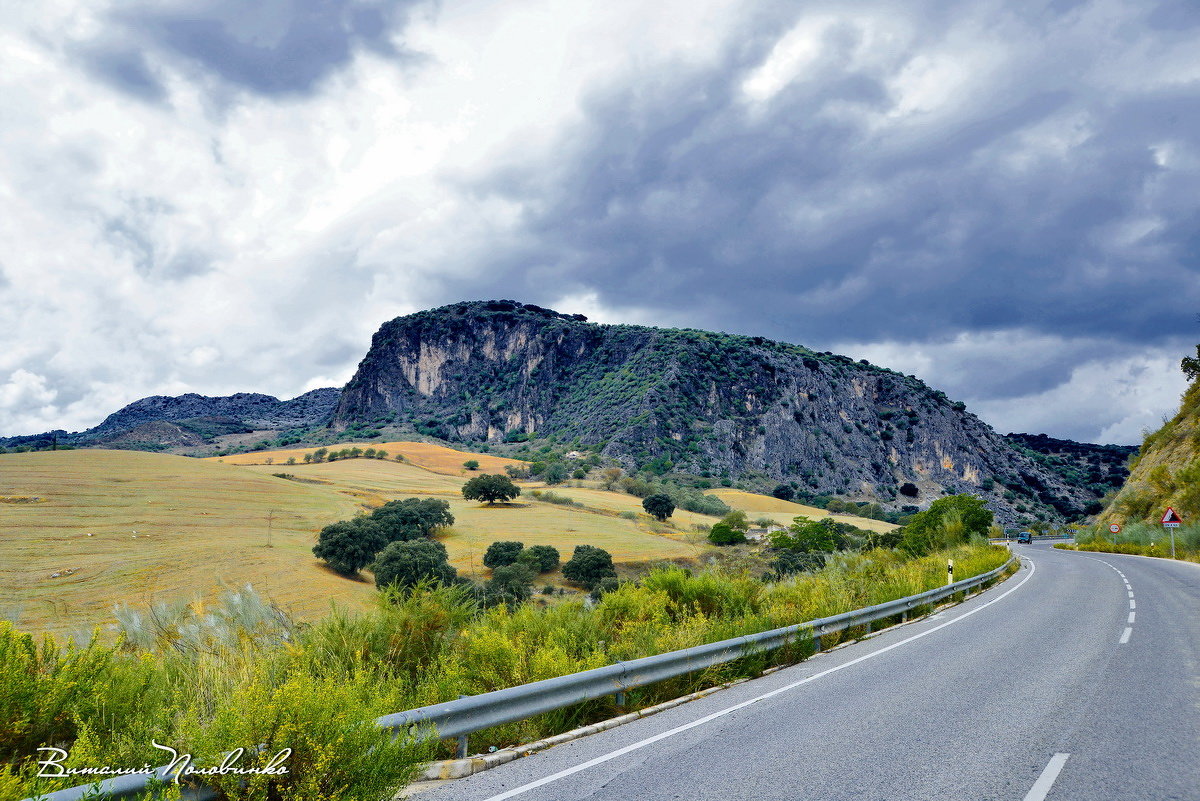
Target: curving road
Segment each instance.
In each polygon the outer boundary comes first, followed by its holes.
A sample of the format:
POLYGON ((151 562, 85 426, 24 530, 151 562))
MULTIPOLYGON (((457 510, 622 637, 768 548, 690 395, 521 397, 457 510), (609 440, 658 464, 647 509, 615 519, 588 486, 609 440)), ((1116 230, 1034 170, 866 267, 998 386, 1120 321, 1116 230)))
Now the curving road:
POLYGON ((495 769, 419 792, 418 801, 553 801, 646 799, 792 801, 815 799, 866 801, 1118 799, 1122 801, 1200 801, 1200 566, 1128 556, 1066 552, 1036 545, 1016 547, 1024 562, 1020 572, 994 589, 940 614, 648 718, 520 759, 495 769))

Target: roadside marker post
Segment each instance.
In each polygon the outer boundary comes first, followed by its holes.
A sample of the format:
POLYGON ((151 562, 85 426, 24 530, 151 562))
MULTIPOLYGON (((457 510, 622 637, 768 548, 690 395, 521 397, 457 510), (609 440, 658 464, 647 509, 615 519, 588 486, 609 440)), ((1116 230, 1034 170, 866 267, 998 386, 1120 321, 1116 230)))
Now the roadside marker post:
POLYGON ((1182 521, 1180 517, 1172 507, 1168 507, 1163 516, 1161 522, 1164 527, 1170 530, 1171 540, 1171 558, 1176 559, 1174 529, 1179 527, 1182 521))
POLYGON ((954 583, 953 569, 953 561, 951 558, 948 562, 947 572, 948 576, 947 583, 948 585, 954 583))

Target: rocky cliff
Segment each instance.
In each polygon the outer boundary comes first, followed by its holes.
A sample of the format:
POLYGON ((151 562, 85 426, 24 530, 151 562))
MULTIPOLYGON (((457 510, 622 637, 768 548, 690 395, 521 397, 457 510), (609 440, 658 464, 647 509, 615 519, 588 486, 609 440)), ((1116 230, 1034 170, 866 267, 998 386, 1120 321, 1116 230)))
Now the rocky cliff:
POLYGON ((1002 520, 1076 517, 1094 497, 1011 444, 959 404, 913 377, 840 356, 758 338, 701 331, 587 323, 586 319, 512 301, 466 302, 397 318, 383 325, 333 411, 333 426, 392 421, 452 440, 493 442, 539 436, 592 447, 630 467, 651 467, 716 477, 758 477, 795 484, 801 491, 875 500, 891 506, 925 505, 946 492, 972 492, 987 498, 1002 520))

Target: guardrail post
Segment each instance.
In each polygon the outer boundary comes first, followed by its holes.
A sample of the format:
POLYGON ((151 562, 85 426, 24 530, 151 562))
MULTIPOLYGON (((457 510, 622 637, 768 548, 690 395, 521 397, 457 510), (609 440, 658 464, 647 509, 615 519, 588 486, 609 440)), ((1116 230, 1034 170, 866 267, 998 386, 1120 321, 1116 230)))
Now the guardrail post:
MULTIPOLYGON (((464 733, 457 738, 456 758, 463 759, 467 757, 468 753, 468 735, 464 733)), ((467 695, 460 695, 459 699, 467 698, 467 695)))

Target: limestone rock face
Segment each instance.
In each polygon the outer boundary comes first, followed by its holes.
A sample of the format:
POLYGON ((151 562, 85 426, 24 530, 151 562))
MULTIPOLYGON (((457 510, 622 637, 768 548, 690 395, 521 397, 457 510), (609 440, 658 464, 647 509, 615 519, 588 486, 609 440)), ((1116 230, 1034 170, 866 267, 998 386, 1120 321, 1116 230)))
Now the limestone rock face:
POLYGON ((595 447, 631 468, 669 461, 677 470, 732 479, 754 473, 811 492, 877 501, 894 508, 909 504, 923 507, 944 493, 969 492, 983 496, 1004 522, 1041 513, 1054 519, 1077 515, 1094 497, 1012 445, 966 409, 913 377, 844 357, 763 339, 702 331, 588 323, 585 318, 512 301, 466 302, 397 318, 383 325, 335 407, 331 424, 341 428, 357 422, 395 421, 450 440, 492 442, 535 434, 595 447))

